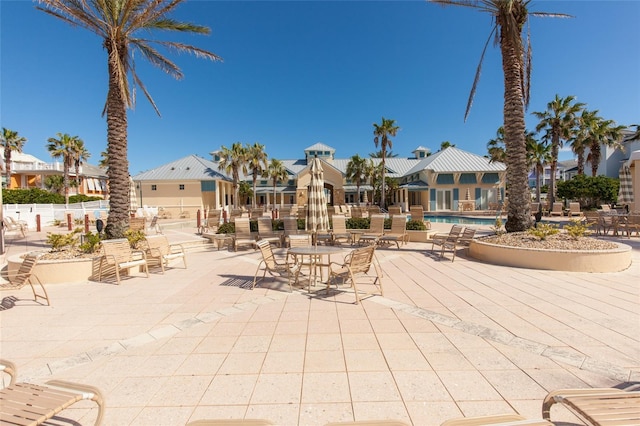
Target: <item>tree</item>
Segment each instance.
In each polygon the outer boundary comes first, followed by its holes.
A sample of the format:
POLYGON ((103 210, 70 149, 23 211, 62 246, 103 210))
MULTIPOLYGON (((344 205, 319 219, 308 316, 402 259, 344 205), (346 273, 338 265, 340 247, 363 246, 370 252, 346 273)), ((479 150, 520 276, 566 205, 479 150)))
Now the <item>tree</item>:
POLYGON ((506 153, 504 145, 504 127, 500 126, 496 132, 496 137, 490 140, 487 144, 488 155, 491 162, 499 162, 506 163, 506 153))
POLYGON ((241 200, 242 205, 248 204, 249 200, 248 199, 254 196, 254 193, 251 186, 250 186, 248 182, 244 181, 240 181, 238 187, 238 195, 240 202, 241 200))
POLYGON ((548 194, 550 205, 555 202, 556 174, 559 150, 563 145, 563 141, 569 141, 573 136, 573 132, 577 125, 577 114, 581 112, 585 105, 582 103, 575 102, 575 96, 568 96, 565 98, 561 98, 556 94, 555 98, 547 104, 547 110, 540 112, 533 112, 534 116, 541 120, 536 127, 536 131, 545 131, 544 140, 551 140, 551 153, 549 193, 548 194))
POLYGON ((623 148, 621 143, 623 126, 619 126, 612 120, 605 120, 599 117, 597 118, 593 130, 588 137, 587 140, 589 151, 586 161, 591 164, 592 172, 592 176, 597 176, 601 155, 601 145, 621 149, 623 148))
POLYGON ((441 151, 449 147, 455 147, 455 144, 453 144, 449 141, 442 141, 440 147, 440 151, 441 151))
MULTIPOLYGON (((382 150, 378 150, 378 151, 370 153, 369 156, 371 158, 382 158, 382 154, 383 156, 382 150)), ((398 157, 398 154, 394 153, 390 150, 385 153, 385 158, 391 158, 398 157)))
POLYGON ((246 150, 246 159, 248 168, 251 172, 252 176, 253 188, 252 192, 253 198, 252 204, 254 208, 257 207, 256 191, 257 181, 258 177, 264 174, 268 166, 267 161, 267 155, 264 149, 264 145, 255 142, 253 145, 247 145, 246 150))
POLYGON ((101 158, 99 162, 98 161, 98 166, 102 168, 107 169, 108 167, 108 155, 106 151, 102 151, 100 154, 101 158))
POLYGON ((361 185, 367 181, 367 175, 369 172, 370 165, 369 167, 370 160, 363 158, 357 154, 352 156, 347 165, 346 170, 346 178, 352 181, 356 184, 358 206, 360 206, 360 191, 361 185))
POLYGON ((537 141, 533 136, 533 132, 528 132, 526 137, 527 143, 527 153, 529 166, 534 168, 536 183, 536 202, 541 202, 541 185, 540 178, 544 171, 544 166, 551 161, 551 147, 543 141, 537 141))
POLYGON ((385 176, 386 172, 385 163, 387 149, 392 148, 392 141, 389 137, 395 137, 400 128, 395 125, 395 120, 382 118, 381 124, 374 123, 374 143, 377 149, 380 144, 381 152, 381 163, 382 167, 381 184, 381 194, 380 207, 385 209, 385 176))
MULTIPOLYGON (((273 207, 275 210, 275 206, 277 191, 276 192, 278 182, 287 180, 289 175, 287 170, 282 162, 278 159, 272 158, 267 170, 268 177, 272 180, 273 184, 273 207)), ((284 194, 282 194, 281 199, 281 206, 282 208, 284 194)))
POLYGON ((87 161, 91 154, 89 152, 86 148, 83 141, 79 138, 75 143, 75 144, 72 148, 72 157, 73 163, 75 167, 76 185, 78 188, 80 187, 81 179, 79 171, 81 165, 86 161, 87 161))
POLYGON ((626 137, 625 140, 626 141, 640 140, 640 125, 636 124, 633 124, 628 127, 635 127, 636 129, 636 131, 632 134, 626 137))
POLYGON ((45 178, 44 184, 47 189, 55 194, 64 195, 64 178, 59 175, 50 175, 45 178))
POLYGON ((509 186, 509 197, 506 228, 507 232, 523 231, 529 228, 531 220, 530 209, 530 200, 526 162, 525 119, 524 114, 529 102, 530 74, 532 57, 528 35, 524 41, 522 35, 523 29, 528 20, 529 15, 538 16, 568 16, 543 12, 529 12, 527 8, 531 0, 430 0, 438 4, 470 7, 488 13, 492 16, 494 24, 484 47, 467 104, 465 120, 470 110, 479 78, 483 59, 490 40, 495 35, 495 44, 500 46, 504 79, 504 120, 507 174, 507 182, 509 186))
POLYGON ((47 149, 52 157, 55 158, 62 159, 63 167, 63 184, 64 188, 65 204, 69 204, 69 171, 74 164, 75 152, 77 146, 82 140, 77 136, 71 136, 68 134, 57 133, 57 139, 52 137, 48 139, 47 149))
POLYGON ((181 42, 170 41, 165 38, 154 40, 150 38, 154 30, 163 32, 176 31, 184 33, 209 34, 210 28, 172 19, 169 15, 185 0, 162 1, 158 0, 137 0, 133 1, 117 0, 83 1, 73 0, 41 0, 38 9, 67 23, 90 31, 102 39, 102 46, 106 51, 108 71, 108 91, 104 111, 107 122, 107 141, 110 211, 105 230, 108 238, 122 238, 129 223, 129 175, 127 151, 127 108, 132 107, 135 101, 133 92, 130 88, 129 77, 144 94, 159 115, 159 110, 136 71, 135 50, 152 64, 177 79, 182 78, 183 74, 178 66, 159 51, 157 46, 172 51, 189 53, 212 60, 222 60, 216 54, 181 42))
POLYGON ((583 109, 580 116, 577 120, 577 127, 569 141, 572 151, 576 155, 577 161, 577 172, 580 176, 584 174, 585 160, 586 162, 585 154, 588 147, 588 140, 592 131, 596 127, 596 123, 599 118, 597 115, 598 111, 591 111, 583 109))
POLYGON ((245 174, 247 173, 246 160, 246 150, 240 142, 235 142, 230 149, 224 146, 221 147, 219 166, 219 170, 224 171, 227 175, 231 175, 232 179, 232 185, 234 194, 233 205, 234 209, 238 207, 238 188, 240 177, 239 175, 241 171, 245 174))
POLYGON ((27 141, 27 139, 18 135, 18 132, 2 127, 2 135, 0 135, 0 141, 4 151, 4 155, 6 183, 6 188, 11 188, 11 161, 12 153, 15 152, 21 153, 24 145, 27 141))

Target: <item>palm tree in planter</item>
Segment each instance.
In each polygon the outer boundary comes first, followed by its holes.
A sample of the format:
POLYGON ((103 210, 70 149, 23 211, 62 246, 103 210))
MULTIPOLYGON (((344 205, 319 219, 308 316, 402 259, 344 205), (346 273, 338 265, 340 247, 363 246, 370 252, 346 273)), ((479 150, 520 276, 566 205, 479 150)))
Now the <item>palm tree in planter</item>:
POLYGON ((380 208, 386 208, 385 201, 386 201, 385 194, 385 173, 386 171, 385 164, 387 149, 392 148, 392 141, 390 137, 395 137, 400 128, 395 124, 395 120, 382 118, 381 124, 374 123, 374 143, 377 149, 380 144, 381 152, 381 193, 380 208))
POLYGON ((255 209, 257 206, 256 190, 258 177, 263 175, 268 166, 267 161, 267 155, 264 150, 265 146, 258 143, 246 146, 246 156, 248 169, 250 170, 252 177, 252 205, 255 209))
POLYGON ((218 164, 219 169, 232 177, 233 197, 234 195, 233 204, 234 209, 238 207, 238 201, 239 193, 238 193, 241 170, 243 174, 247 174, 246 157, 246 149, 240 142, 232 143, 231 149, 224 146, 221 147, 219 166, 218 164))
POLYGON ((134 98, 129 81, 129 77, 145 95, 158 114, 158 108, 137 73, 134 55, 134 50, 154 65, 179 80, 183 75, 179 67, 159 51, 157 47, 177 52, 185 52, 216 61, 222 59, 213 53, 181 42, 170 41, 165 38, 154 40, 150 38, 154 31, 162 32, 173 31, 198 34, 210 34, 210 28, 176 20, 169 16, 184 0, 161 1, 157 0, 40 0, 36 8, 65 22, 92 32, 102 39, 102 47, 106 52, 108 71, 108 91, 104 112, 107 120, 107 144, 110 211, 105 231, 108 238, 121 238, 128 228, 130 204, 129 192, 130 188, 127 149, 127 109, 133 106, 134 98))
POLYGON ((470 110, 479 78, 483 59, 490 40, 495 36, 496 45, 500 47, 504 80, 504 135, 506 150, 507 182, 509 189, 508 217, 506 228, 508 232, 524 231, 529 228, 531 222, 525 133, 525 110, 529 102, 530 74, 532 57, 528 36, 523 39, 523 30, 530 16, 569 16, 542 12, 532 12, 528 11, 529 0, 430 0, 438 4, 470 7, 488 13, 492 17, 494 24, 484 47, 466 108, 465 121, 470 110))
POLYGON ((18 135, 18 132, 3 127, 0 137, 0 142, 4 150, 4 156, 6 183, 6 188, 11 188, 11 161, 12 153, 15 152, 21 153, 24 145, 27 141, 27 139, 18 135))
POLYGON ((52 137, 48 139, 47 149, 52 157, 61 159, 63 164, 63 184, 64 188, 65 204, 69 204, 69 171, 74 164, 76 148, 81 142, 83 144, 82 140, 77 136, 71 136, 68 134, 57 133, 57 139, 52 137))

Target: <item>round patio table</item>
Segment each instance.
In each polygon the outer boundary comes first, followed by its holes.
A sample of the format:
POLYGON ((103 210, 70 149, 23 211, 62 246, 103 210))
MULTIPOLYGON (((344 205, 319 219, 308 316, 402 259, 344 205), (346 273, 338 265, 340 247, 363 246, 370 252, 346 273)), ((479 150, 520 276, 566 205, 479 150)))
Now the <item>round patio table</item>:
POLYGON ((311 246, 293 247, 288 250, 288 253, 301 256, 309 256, 310 261, 309 264, 310 269, 308 287, 307 286, 308 292, 311 292, 311 283, 317 281, 318 276, 317 271, 320 267, 320 280, 322 280, 322 267, 329 267, 331 255, 339 253, 343 251, 343 248, 335 246, 321 246, 309 245, 311 246), (323 257, 327 256, 326 263, 323 262, 323 257))

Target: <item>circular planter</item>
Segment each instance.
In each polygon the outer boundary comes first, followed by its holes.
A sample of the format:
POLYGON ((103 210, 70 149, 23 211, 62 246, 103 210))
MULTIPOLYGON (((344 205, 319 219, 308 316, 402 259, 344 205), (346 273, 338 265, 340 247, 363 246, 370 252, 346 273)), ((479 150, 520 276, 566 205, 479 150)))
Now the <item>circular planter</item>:
MULTIPOLYGON (((38 260, 33 272, 44 284, 86 282, 92 277, 94 268, 94 262, 99 262, 99 256, 98 258, 59 260, 38 260)), ((7 258, 8 268, 8 278, 10 282, 17 272, 21 265, 23 260, 20 254, 7 258)))
POLYGON ((534 269, 579 272, 617 272, 627 269, 631 264, 631 247, 621 243, 617 243, 617 248, 606 250, 557 250, 522 248, 487 243, 474 239, 470 244, 468 252, 469 256, 481 261, 498 265, 534 269))

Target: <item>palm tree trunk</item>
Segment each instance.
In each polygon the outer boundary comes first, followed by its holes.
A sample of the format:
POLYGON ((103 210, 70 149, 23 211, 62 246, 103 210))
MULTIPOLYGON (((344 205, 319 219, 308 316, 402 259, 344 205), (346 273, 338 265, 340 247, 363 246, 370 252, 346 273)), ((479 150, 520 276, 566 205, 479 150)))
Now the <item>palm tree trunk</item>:
POLYGON ((106 111, 107 117, 108 165, 107 174, 109 182, 109 197, 110 209, 105 230, 108 238, 122 238, 129 225, 129 210, 130 206, 129 187, 129 176, 127 150, 127 119, 126 104, 118 87, 118 82, 113 62, 109 60, 109 86, 106 111))
POLYGON ((6 186, 7 190, 11 188, 11 150, 9 147, 5 147, 4 151, 5 165, 6 186))
POLYGON ((509 188, 507 222, 504 228, 509 232, 516 232, 528 229, 531 221, 528 184, 528 170, 526 158, 525 124, 522 86, 521 46, 513 45, 512 40, 501 29, 501 44, 504 78, 504 123, 507 169, 507 184, 509 188))
POLYGON ((382 145, 382 169, 381 174, 382 178, 381 185, 381 195, 380 206, 381 208, 385 208, 385 177, 386 173, 385 161, 386 149, 386 145, 382 145))
POLYGON ((70 168, 68 156, 67 157, 66 153, 63 159, 63 181, 65 201, 65 205, 68 206, 69 202, 69 185, 70 181, 69 176, 69 172, 70 168))

